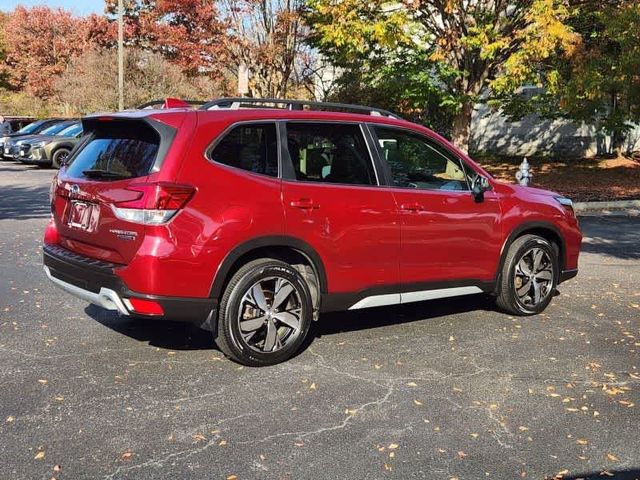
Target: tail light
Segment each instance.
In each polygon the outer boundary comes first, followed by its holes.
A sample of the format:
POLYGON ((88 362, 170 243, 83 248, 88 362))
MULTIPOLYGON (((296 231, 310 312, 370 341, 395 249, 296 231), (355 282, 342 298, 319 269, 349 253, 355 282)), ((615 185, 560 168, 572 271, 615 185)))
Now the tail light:
POLYGON ((195 193, 195 188, 189 185, 184 185, 165 182, 137 184, 129 186, 126 190, 139 193, 136 199, 112 204, 112 210, 118 219, 146 225, 161 225, 168 222, 182 209, 195 193))

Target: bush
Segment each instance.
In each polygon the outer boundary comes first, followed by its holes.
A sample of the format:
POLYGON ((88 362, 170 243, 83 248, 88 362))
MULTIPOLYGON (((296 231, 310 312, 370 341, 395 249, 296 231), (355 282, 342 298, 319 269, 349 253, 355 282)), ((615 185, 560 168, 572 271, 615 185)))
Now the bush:
POLYGON ((45 101, 34 97, 24 92, 18 92, 0 89, 0 112, 5 115, 22 115, 43 118, 49 116, 55 113, 50 109, 51 105, 45 101))
MULTIPOLYGON (((148 101, 170 97, 189 99, 211 99, 225 93, 229 88, 224 82, 214 80, 204 75, 191 77, 184 74, 179 67, 169 62, 158 54, 137 50, 127 49, 125 59, 125 108, 132 108, 148 101)), ((60 113, 78 115, 101 111, 115 111, 118 107, 117 72, 117 54, 115 50, 91 50, 72 61, 56 83, 56 97, 60 113)))

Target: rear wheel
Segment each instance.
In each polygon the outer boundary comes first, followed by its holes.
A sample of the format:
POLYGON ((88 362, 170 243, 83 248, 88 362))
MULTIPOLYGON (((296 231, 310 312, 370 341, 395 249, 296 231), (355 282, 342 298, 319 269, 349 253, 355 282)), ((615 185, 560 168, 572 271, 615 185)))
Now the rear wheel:
POLYGON ((557 284, 559 266, 557 250, 544 238, 534 235, 524 235, 513 242, 509 248, 502 270, 499 294, 496 301, 497 305, 503 310, 514 315, 532 315, 542 312, 550 303, 557 284))
POLYGON ((310 328, 313 312, 310 290, 304 278, 295 268, 284 262, 274 259, 260 259, 248 263, 239 269, 230 280, 225 290, 220 303, 216 343, 223 353, 236 362, 250 366, 263 366, 276 364, 291 358, 301 346, 310 328))
POLYGON ((59 169, 64 162, 68 157, 71 151, 65 148, 60 148, 54 152, 52 158, 52 167, 59 169))

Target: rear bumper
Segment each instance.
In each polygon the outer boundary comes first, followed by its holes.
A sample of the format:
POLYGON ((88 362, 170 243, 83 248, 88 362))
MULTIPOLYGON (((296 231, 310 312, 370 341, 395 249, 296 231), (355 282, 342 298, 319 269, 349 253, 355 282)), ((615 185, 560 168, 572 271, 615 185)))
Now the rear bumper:
POLYGON ((124 315, 131 315, 118 293, 113 290, 102 286, 97 293, 91 291, 64 281, 54 276, 48 266, 44 266, 45 273, 49 279, 61 289, 75 296, 95 305, 100 306, 108 310, 116 310, 124 315))
POLYGON ((43 245, 43 260, 45 272, 50 280, 61 289, 88 302, 109 310, 117 311, 123 315, 191 323, 208 330, 213 330, 216 318, 217 304, 212 298, 191 298, 171 297, 142 294, 129 290, 122 280, 115 272, 118 265, 85 257, 55 245, 43 245), (149 316, 133 312, 129 300, 135 298, 155 301, 162 306, 164 314, 149 316))

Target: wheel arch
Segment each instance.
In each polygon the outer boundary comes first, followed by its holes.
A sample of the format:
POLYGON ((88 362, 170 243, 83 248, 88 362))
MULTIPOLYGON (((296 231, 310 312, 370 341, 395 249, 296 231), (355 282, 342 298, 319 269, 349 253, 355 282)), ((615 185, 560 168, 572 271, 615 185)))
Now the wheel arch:
POLYGON ((500 260, 497 271, 495 284, 497 294, 502 272, 508 251, 512 243, 521 236, 530 234, 537 235, 549 241, 558 247, 559 275, 564 270, 566 263, 566 246, 564 238, 559 228, 550 222, 540 221, 524 222, 513 229, 503 244, 500 255, 500 260))
POLYGON ((62 143, 60 144, 54 145, 51 149, 51 155, 53 158, 53 155, 61 149, 68 150, 70 153, 74 146, 66 143, 62 143))
MULTIPOLYGON (((73 148, 73 146, 69 144, 65 143, 60 143, 62 144, 58 144, 51 147, 50 152, 48 156, 51 162, 52 166, 56 167, 56 164, 54 160, 55 155, 61 150, 65 150, 69 152, 69 154, 70 154, 73 148)), ((62 165, 57 165, 57 169, 58 168, 62 165)))
POLYGON ((302 259, 312 268, 318 282, 319 294, 327 293, 327 279, 324 265, 318 253, 306 242, 297 238, 288 236, 266 236, 249 240, 237 246, 229 252, 221 263, 215 274, 210 291, 210 298, 219 300, 228 281, 235 271, 243 265, 256 258, 273 257, 290 262, 302 259))

